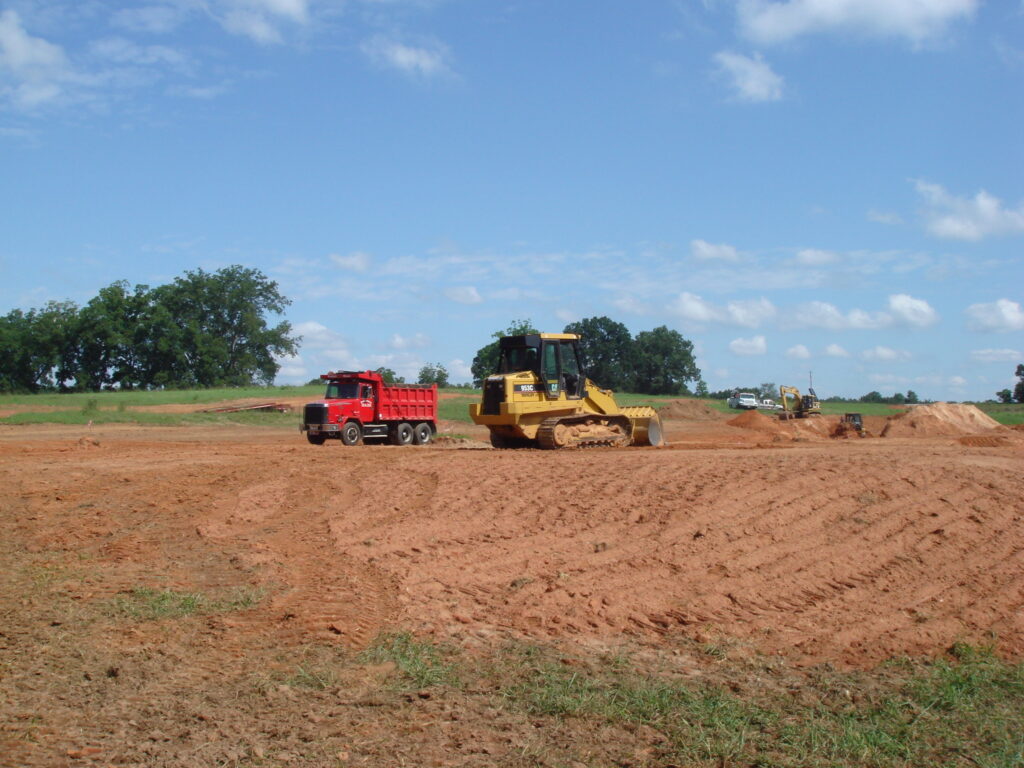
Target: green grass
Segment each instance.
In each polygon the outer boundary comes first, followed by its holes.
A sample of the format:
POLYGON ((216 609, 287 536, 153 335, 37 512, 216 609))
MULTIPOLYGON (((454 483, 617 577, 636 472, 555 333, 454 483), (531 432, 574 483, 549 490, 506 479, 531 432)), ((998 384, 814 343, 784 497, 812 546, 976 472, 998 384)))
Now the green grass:
POLYGON ((544 719, 582 718, 627 726, 648 726, 663 735, 666 764, 789 766, 904 766, 943 765, 1021 766, 1024 762, 1024 665, 1004 663, 986 650, 957 645, 950 660, 896 663, 876 672, 842 675, 824 670, 806 682, 797 698, 791 689, 768 686, 742 686, 746 693, 733 693, 734 686, 640 673, 618 661, 594 668, 552 657, 547 652, 519 654, 517 672, 500 690, 505 706, 544 719))
POLYGON ((978 403, 977 407, 994 419, 1004 425, 1011 426, 1013 425, 1024 424, 1024 403, 1007 404, 999 403, 978 403))
POLYGON ((139 587, 117 597, 112 601, 111 612, 115 615, 141 621, 186 617, 201 614, 222 613, 249 609, 258 604, 263 596, 263 591, 239 587, 223 598, 213 598, 201 592, 181 592, 169 589, 156 589, 139 587))
POLYGON ((0 408, 10 405, 35 405, 66 408, 82 408, 91 400, 95 401, 97 409, 111 409, 119 407, 164 405, 169 404, 207 404, 221 401, 258 398, 270 401, 283 397, 309 396, 311 400, 321 397, 324 390, 323 385, 305 385, 301 386, 286 386, 171 390, 84 392, 29 394, 0 394, 0 408))
POLYGON ((420 689, 441 685, 458 687, 459 681, 455 666, 451 659, 453 652, 450 648, 419 641, 408 633, 382 635, 366 650, 358 657, 362 662, 378 663, 391 662, 395 665, 405 683, 416 689, 420 689))
POLYGON ((58 424, 73 425, 127 423, 160 426, 209 425, 228 425, 277 426, 297 429, 301 416, 294 412, 290 414, 255 411, 215 414, 193 413, 179 414, 117 410, 113 411, 93 411, 83 410, 42 411, 38 412, 28 411, 16 413, 0 419, 0 424, 58 424))

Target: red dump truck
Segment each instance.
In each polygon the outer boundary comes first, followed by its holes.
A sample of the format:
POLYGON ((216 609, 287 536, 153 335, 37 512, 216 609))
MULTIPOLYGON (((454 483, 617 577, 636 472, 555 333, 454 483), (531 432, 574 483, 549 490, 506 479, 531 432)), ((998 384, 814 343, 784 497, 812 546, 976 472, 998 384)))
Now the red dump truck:
POLYGON ((309 443, 320 446, 329 438, 338 439, 345 445, 355 445, 364 440, 387 440, 396 445, 423 444, 430 443, 436 433, 438 395, 436 384, 426 385, 386 384, 379 373, 368 370, 359 372, 347 371, 329 372, 319 377, 328 383, 324 399, 305 405, 300 430, 305 432, 309 443))

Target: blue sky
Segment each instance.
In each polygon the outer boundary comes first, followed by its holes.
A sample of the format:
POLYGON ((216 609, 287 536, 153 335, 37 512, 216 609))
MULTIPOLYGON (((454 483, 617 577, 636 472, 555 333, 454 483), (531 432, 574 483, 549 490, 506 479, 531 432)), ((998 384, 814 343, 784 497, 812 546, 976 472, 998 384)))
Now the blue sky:
POLYGON ((471 357, 498 330, 523 317, 552 332, 579 318, 606 315, 637 332, 668 324, 693 342, 710 389, 771 381, 805 387, 811 370, 820 396, 909 390, 931 399, 986 399, 1012 382, 1024 355, 1024 2, 970 0, 564 0, 158 0, 136 3, 0 0, 0 313, 67 298, 82 304, 115 279, 158 286, 189 270, 240 264, 262 269, 293 301, 286 316, 303 339, 299 356, 282 361, 281 383, 305 381, 328 369, 389 366, 413 379, 423 363, 441 362, 455 381, 468 380, 471 357))

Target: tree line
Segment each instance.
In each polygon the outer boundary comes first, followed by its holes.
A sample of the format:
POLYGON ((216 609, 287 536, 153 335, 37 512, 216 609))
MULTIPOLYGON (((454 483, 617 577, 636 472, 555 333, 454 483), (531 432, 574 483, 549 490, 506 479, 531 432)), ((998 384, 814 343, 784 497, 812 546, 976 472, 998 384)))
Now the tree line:
POLYGON ((291 302, 279 292, 278 285, 258 270, 235 265, 212 272, 188 271, 168 284, 153 288, 117 281, 102 289, 81 308, 71 301, 49 302, 42 309, 14 310, 0 318, 0 392, 72 391, 237 386, 272 383, 280 367, 274 357, 296 353, 300 338, 292 336, 290 323, 282 321, 271 327, 266 316, 281 313, 291 302))
MULTIPOLYGON (((645 394, 689 394, 688 382, 696 382, 699 391, 702 387, 701 373, 695 362, 692 343, 676 331, 664 326, 632 335, 625 325, 604 316, 585 319, 566 325, 562 332, 581 335, 579 345, 586 376, 602 388, 645 394)), ((517 320, 506 329, 492 334, 493 341, 477 351, 471 366, 474 386, 481 387, 484 379, 496 370, 499 354, 499 339, 503 336, 539 333, 529 320, 517 320)))

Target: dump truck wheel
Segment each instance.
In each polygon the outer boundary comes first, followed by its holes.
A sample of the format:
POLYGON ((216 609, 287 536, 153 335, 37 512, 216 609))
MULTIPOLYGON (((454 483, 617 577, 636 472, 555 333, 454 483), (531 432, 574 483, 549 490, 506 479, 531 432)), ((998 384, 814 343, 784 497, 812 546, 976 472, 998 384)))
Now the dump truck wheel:
POLYGON ((430 424, 424 422, 417 424, 413 431, 413 439, 416 445, 424 445, 430 443, 433 437, 433 431, 430 424))
POLYGON ((402 446, 408 445, 413 441, 414 435, 412 426, 406 422, 402 422, 395 426, 392 431, 390 436, 392 444, 402 446))
POLYGON ((341 428, 340 436, 342 443, 347 446, 353 446, 359 443, 362 436, 361 430, 359 424, 355 422, 348 422, 341 428))
POLYGON ((322 435, 314 435, 307 432, 306 436, 309 443, 315 445, 322 445, 325 443, 326 437, 322 435))

